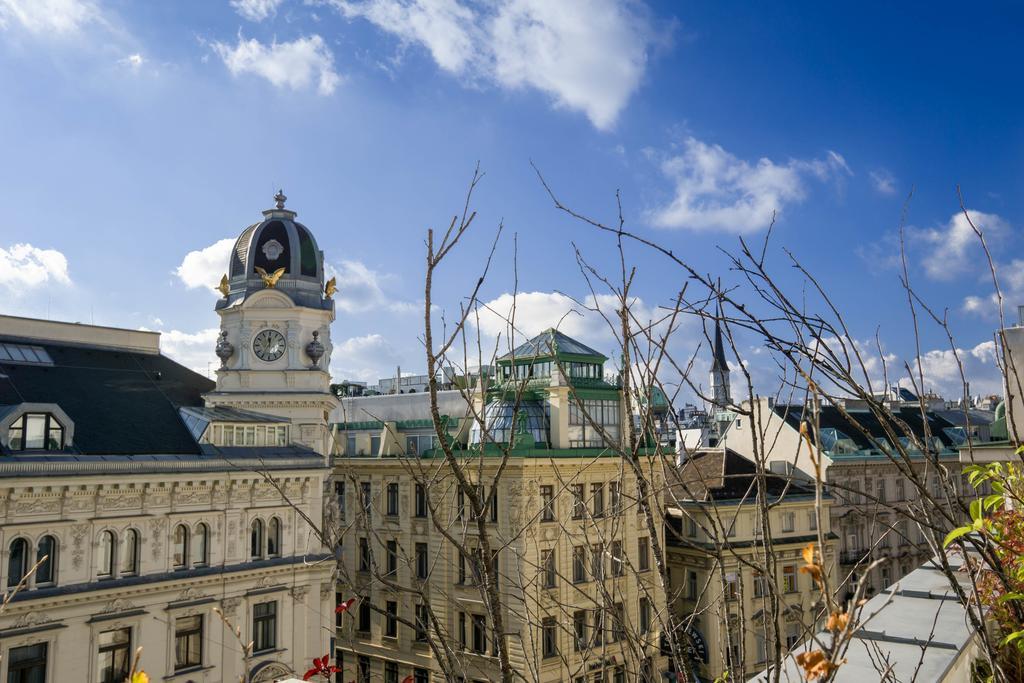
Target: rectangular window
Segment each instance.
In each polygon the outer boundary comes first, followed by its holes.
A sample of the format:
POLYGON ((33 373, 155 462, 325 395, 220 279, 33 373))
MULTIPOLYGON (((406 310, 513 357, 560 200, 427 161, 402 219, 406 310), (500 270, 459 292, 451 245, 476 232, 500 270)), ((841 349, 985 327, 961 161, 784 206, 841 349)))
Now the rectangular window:
POLYGON ((11 648, 7 654, 8 672, 7 683, 44 683, 47 679, 47 661, 48 643, 40 643, 24 646, 11 648))
POLYGON ((586 649, 588 645, 587 640, 587 610, 576 610, 573 614, 574 651, 582 651, 586 649))
POLYGON ((384 668, 384 683, 398 683, 399 678, 398 667, 398 663, 391 661, 386 661, 384 668))
POLYGON ((739 576, 731 573, 726 575, 725 591, 726 599, 731 600, 735 600, 738 598, 739 588, 739 576))
POLYGON ((603 483, 596 483, 591 485, 591 493, 592 515, 595 519, 604 516, 604 487, 603 483))
POLYGON ((370 455, 375 457, 380 455, 381 440, 381 436, 371 436, 370 445, 370 455))
POLYGON ((638 538, 638 571, 646 571, 650 569, 649 544, 649 539, 646 537, 638 538))
POLYGON ((277 604, 274 600, 269 602, 258 603, 253 606, 253 652, 259 652, 276 649, 277 604))
POLYGON ((644 635, 649 632, 651 623, 651 607, 649 599, 646 597, 641 597, 639 603, 638 625, 640 634, 644 635))
POLYGON ((782 522, 783 520, 782 529, 783 532, 793 532, 795 529, 795 513, 787 512, 782 514, 782 522))
POLYGON ((584 484, 574 484, 571 486, 571 490, 573 501, 573 506, 572 519, 582 519, 584 516, 586 508, 584 496, 584 484))
POLYGON ((610 514, 616 516, 622 514, 621 487, 620 482, 616 481, 609 482, 609 496, 610 514))
POLYGON ((398 483, 393 482, 388 484, 387 489, 386 512, 387 516, 395 517, 399 515, 399 488, 398 483))
POLYGON ((581 583, 586 581, 586 546, 576 546, 573 550, 573 583, 581 583))
POLYGON ((543 588, 555 588, 557 582, 556 557, 554 549, 546 549, 541 551, 541 566, 543 574, 543 588))
POLYGON ((895 481, 895 493, 897 501, 905 501, 905 481, 901 478, 897 478, 895 481))
POLYGON ((425 487, 421 484, 415 484, 415 516, 418 518, 426 518, 428 511, 427 499, 425 487))
POLYGON ((498 523, 498 514, 499 510, 498 503, 498 491, 496 486, 492 491, 489 508, 490 517, 489 521, 492 523, 498 523))
POLYGON ((486 653, 487 640, 486 629, 486 620, 484 615, 476 614, 472 614, 472 648, 474 652, 482 654, 486 653))
POLYGON ((613 606, 612 615, 612 621, 611 638, 612 642, 617 642, 625 639, 625 611, 623 603, 617 603, 613 606))
POLYGON ((130 672, 131 656, 131 630, 126 628, 100 632, 98 639, 98 666, 100 683, 123 683, 130 672))
POLYGON ((424 580, 429 578, 429 555, 428 544, 424 543, 416 543, 415 547, 416 557, 416 575, 418 579, 424 580))
POLYGON ((593 612, 593 624, 592 645, 600 645, 604 642, 605 619, 605 612, 601 609, 595 609, 593 612))
POLYGON ((371 482, 361 482, 361 502, 362 508, 367 517, 368 522, 372 512, 372 491, 371 482))
POLYGON ((393 638, 397 638, 397 613, 398 609, 396 601, 387 601, 386 606, 385 637, 393 638))
POLYGON ((459 630, 458 632, 460 649, 467 650, 467 621, 465 612, 459 612, 459 630))
POLYGON ((344 521, 346 518, 346 481, 340 481, 335 483, 335 491, 339 512, 340 519, 344 521))
POLYGON ((430 683, 430 675, 428 670, 420 668, 415 668, 413 675, 413 683, 430 683))
POLYGON ((696 519, 692 517, 687 517, 687 536, 691 538, 697 538, 698 528, 696 519))
POLYGON ((371 667, 370 658, 364 655, 360 655, 358 658, 357 669, 357 677, 358 683, 371 683, 371 667))
POLYGON ((753 576, 753 594, 755 598, 763 597, 766 593, 766 586, 765 577, 759 572, 755 572, 753 576))
POLYGON ((800 640, 800 625, 797 623, 788 623, 786 629, 786 645, 787 649, 791 650, 799 644, 800 640))
POLYGON ((877 487, 877 497, 879 502, 886 502, 887 494, 886 490, 887 488, 885 479, 879 479, 877 487))
POLYGON ((612 576, 618 577, 624 575, 625 571, 625 566, 621 541, 617 540, 611 543, 611 568, 612 576))
POLYGON ((416 642, 425 642, 427 639, 429 624, 429 616, 427 606, 422 604, 417 604, 415 610, 415 626, 414 638, 416 642))
POLYGON ((371 629, 371 607, 369 597, 364 597, 359 603, 357 626, 357 631, 364 633, 369 633, 371 629))
POLYGON ((604 549, 602 544, 596 544, 591 547, 591 572, 593 579, 599 581, 604 579, 604 549))
POLYGON ((783 567, 783 592, 788 593, 793 593, 797 592, 797 582, 796 569, 795 565, 787 565, 783 567))
POLYGON ((808 526, 811 531, 815 531, 818 529, 816 512, 812 509, 808 514, 808 526))
POLYGON ((202 666, 203 620, 200 615, 186 617, 180 617, 175 620, 175 671, 202 666))
POLYGON ((398 554, 397 541, 393 540, 387 540, 386 545, 387 576, 393 577, 397 574, 398 560, 398 554))
POLYGON ((346 439, 346 456, 353 456, 357 455, 356 442, 356 435, 348 435, 346 439))
POLYGON ((541 522, 549 522, 555 520, 554 501, 554 487, 551 485, 540 485, 541 511, 541 522))
POLYGON ((688 589, 687 594, 690 600, 696 600, 698 597, 698 593, 699 589, 698 584, 698 578, 697 573, 693 571, 688 571, 688 589))
POLYGON ((369 540, 365 537, 359 537, 359 572, 369 572, 371 567, 371 561, 369 545, 369 540))
POLYGON ((542 658, 552 658, 558 656, 557 633, 557 620, 553 617, 544 617, 542 621, 542 658))

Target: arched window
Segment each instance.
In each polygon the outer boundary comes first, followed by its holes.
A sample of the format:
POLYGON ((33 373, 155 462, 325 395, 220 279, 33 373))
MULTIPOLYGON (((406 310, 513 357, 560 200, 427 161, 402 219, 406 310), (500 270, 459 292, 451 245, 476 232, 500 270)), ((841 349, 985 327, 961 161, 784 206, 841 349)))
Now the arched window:
POLYGON ((175 527, 173 535, 173 554, 172 561, 174 569, 183 569, 187 567, 189 555, 189 530, 184 524, 180 524, 175 527))
POLYGON ((24 538, 17 538, 12 541, 9 548, 8 573, 7 584, 10 588, 18 585, 24 577, 28 569, 29 544, 24 538))
POLYGON ((100 533, 99 544, 99 549, 97 558, 97 574, 102 577, 110 577, 114 575, 116 548, 116 537, 112 531, 107 530, 100 533))
POLYGON ((272 517, 269 521, 268 525, 267 546, 267 553, 269 557, 279 557, 281 553, 281 527, 280 520, 276 517, 272 517))
POLYGON ((57 559, 57 541, 55 537, 51 535, 45 535, 38 540, 36 562, 41 562, 34 577, 36 585, 47 584, 51 584, 55 582, 55 570, 57 559))
POLYGON ((195 528, 193 539, 193 562, 194 566, 204 566, 208 564, 208 547, 209 531, 207 525, 203 523, 198 523, 195 528))
POLYGON ((251 530, 251 559, 261 559, 263 556, 263 523, 259 518, 252 521, 251 530))
POLYGON ((138 573, 139 551, 139 533, 135 530, 130 528, 125 531, 121 549, 121 567, 120 571, 121 575, 134 575, 138 573))

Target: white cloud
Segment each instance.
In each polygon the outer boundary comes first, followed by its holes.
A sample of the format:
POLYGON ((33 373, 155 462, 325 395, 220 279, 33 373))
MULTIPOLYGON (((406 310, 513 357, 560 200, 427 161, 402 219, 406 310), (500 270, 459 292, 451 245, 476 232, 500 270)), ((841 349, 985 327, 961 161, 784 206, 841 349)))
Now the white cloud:
MULTIPOLYGON (((935 349, 923 353, 920 360, 920 367, 923 374, 925 391, 932 391, 948 399, 955 399, 963 395, 963 380, 961 376, 957 356, 963 365, 964 374, 969 382, 972 395, 1000 394, 1002 390, 1001 375, 996 360, 996 347, 994 341, 988 340, 968 349, 957 349, 956 355, 951 349, 935 349)), ((909 379, 903 379, 901 385, 911 387, 909 379)), ((914 380, 920 381, 915 374, 914 380)))
POLYGON ((72 284, 68 271, 68 261, 62 252, 52 249, 41 249, 27 243, 19 243, 11 246, 7 249, 0 247, 0 283, 9 293, 18 294, 28 289, 52 282, 64 285, 72 284))
MULTIPOLYGON (((922 264, 929 277, 940 280, 949 280, 962 273, 975 271, 978 265, 977 256, 981 253, 979 241, 963 212, 956 212, 945 225, 929 229, 909 229, 908 234, 914 245, 927 250, 922 259, 922 264)), ((1006 232, 1009 226, 999 215, 970 210, 968 213, 975 226, 984 232, 989 240, 1006 232)))
POLYGON ((742 234, 764 229, 769 225, 775 212, 780 212, 789 204, 803 200, 806 193, 804 180, 807 175, 823 181, 832 179, 839 183, 851 172, 843 157, 830 150, 824 159, 808 160, 791 160, 782 165, 763 157, 753 164, 735 156, 721 147, 689 137, 684 142, 680 153, 662 160, 661 171, 675 183, 675 197, 669 204, 652 212, 651 219, 654 225, 664 228, 681 228, 699 231, 720 231, 742 234))
POLYGON ((560 0, 499 0, 495 2, 448 0, 332 0, 332 4, 347 18, 364 18, 404 42, 424 46, 441 69, 464 78, 477 79, 510 89, 533 88, 550 96, 557 107, 583 112, 598 129, 610 129, 643 79, 651 46, 662 40, 643 5, 629 0, 560 0))
POLYGON ((118 60, 118 64, 126 67, 134 71, 138 71, 146 61, 144 57, 139 53, 135 53, 118 60))
POLYGON ((227 237, 203 249, 188 252, 175 272, 179 279, 190 289, 205 287, 214 292, 221 278, 228 270, 230 256, 235 240, 227 237))
POLYGON ((7 28, 16 23, 33 34, 51 34, 64 35, 76 33, 86 24, 99 20, 101 15, 95 3, 88 0, 0 0, 0 28, 7 28))
POLYGON ((319 95, 329 95, 334 92, 341 79, 334 67, 333 55, 318 34, 288 42, 273 42, 268 46, 255 39, 245 40, 240 36, 235 47, 219 42, 212 43, 213 48, 234 76, 249 73, 263 77, 276 87, 303 90, 315 86, 319 95))
POLYGON ((240 16, 250 21, 256 22, 260 22, 274 15, 284 0, 231 0, 230 4, 240 16))
POLYGON ((219 328, 208 328, 193 333, 176 330, 161 330, 160 344, 162 352, 177 362, 205 376, 209 371, 212 379, 212 372, 221 365, 214 352, 216 342, 219 332, 219 328))
POLYGON ((874 170, 869 173, 870 179, 875 190, 880 193, 886 195, 893 195, 896 191, 896 179, 890 171, 883 168, 874 170))
POLYGON ((394 376, 396 367, 400 362, 399 355, 381 334, 368 334, 350 338, 334 346, 332 357, 331 373, 333 380, 350 379, 372 383, 383 377, 394 376))
POLYGON ((338 309, 350 313, 358 313, 381 309, 400 313, 421 310, 422 306, 413 303, 390 298, 381 285, 394 277, 374 271, 361 262, 353 260, 343 260, 336 266, 329 263, 325 264, 326 278, 335 277, 338 290, 334 297, 338 309))
MULTIPOLYGON (((1012 259, 1009 263, 996 264, 996 269, 1003 298, 1003 314, 1008 318, 1007 323, 1012 325, 1017 319, 1016 306, 1024 304, 1024 259, 1012 259)), ((966 312, 990 320, 998 320, 999 314, 999 300, 994 291, 986 295, 969 295, 964 298, 962 309, 966 312)), ((991 282, 985 276, 984 280, 991 290, 991 282)))

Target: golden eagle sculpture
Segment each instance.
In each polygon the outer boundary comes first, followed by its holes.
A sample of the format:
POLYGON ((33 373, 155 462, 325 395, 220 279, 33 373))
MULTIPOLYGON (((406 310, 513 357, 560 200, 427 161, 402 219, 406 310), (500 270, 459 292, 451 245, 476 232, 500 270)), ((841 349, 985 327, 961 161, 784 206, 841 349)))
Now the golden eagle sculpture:
POLYGON ((330 299, 337 290, 336 277, 331 277, 327 282, 324 289, 324 294, 326 298, 330 299))
POLYGON ((287 268, 283 267, 277 269, 269 275, 262 267, 256 266, 255 271, 259 274, 262 279, 263 283, 266 288, 275 288, 278 282, 285 272, 287 268))
POLYGON ((222 295, 225 298, 227 298, 229 294, 230 288, 227 275, 225 273, 221 279, 219 284, 216 288, 222 295))

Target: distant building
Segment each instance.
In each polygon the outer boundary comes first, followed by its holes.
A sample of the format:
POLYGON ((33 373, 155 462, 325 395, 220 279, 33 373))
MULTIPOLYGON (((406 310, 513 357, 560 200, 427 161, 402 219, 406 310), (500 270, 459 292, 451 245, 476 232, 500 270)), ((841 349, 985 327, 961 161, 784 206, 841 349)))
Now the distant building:
MULTIPOLYGON (((679 469, 678 483, 671 484, 666 500, 666 538, 670 573, 669 604, 691 644, 692 665, 703 681, 712 679, 727 671, 735 675, 741 665, 749 672, 757 669, 774 649, 773 632, 764 621, 769 595, 766 582, 750 565, 765 565, 762 528, 757 513, 755 463, 729 449, 701 449, 691 453, 679 469)), ((775 632, 782 634, 784 651, 796 647, 809 635, 804 625, 816 622, 820 605, 818 595, 810 577, 799 572, 802 549, 809 543, 818 543, 819 528, 815 510, 815 493, 813 485, 768 473, 765 478, 772 546, 778 560, 778 576, 773 577, 781 592, 781 617, 775 632)), ((822 552, 823 562, 835 586, 838 542, 830 527, 831 496, 823 497, 821 528, 826 544, 822 552)))
MULTIPOLYGON (((503 448, 512 448, 486 521, 506 545, 495 558, 462 557, 435 527, 431 514, 473 546, 473 527, 442 461, 429 411, 429 397, 422 393, 344 399, 339 410, 346 419, 333 425, 342 453, 336 460, 336 493, 346 531, 339 598, 356 597, 362 609, 339 621, 337 660, 343 668, 342 680, 397 680, 411 675, 414 681, 441 680, 440 667, 418 630, 404 624, 423 619, 425 604, 439 617, 439 634, 458 651, 457 681, 498 680, 492 637, 473 567, 475 562, 494 562, 507 601, 505 620, 513 666, 543 682, 588 683, 597 680, 619 683, 660 680, 667 666, 659 647, 658 615, 663 609, 650 536, 637 511, 635 476, 592 424, 592 420, 616 443, 625 437, 626 416, 620 388, 604 380, 605 356, 557 331, 547 330, 498 360, 493 385, 474 387, 467 396, 453 390, 439 393, 440 409, 452 443, 476 483, 494 481, 503 448), (374 562, 395 569, 388 579, 402 589, 391 588, 371 571, 374 562), (436 479, 421 474, 438 471, 436 479)), ((655 468, 654 490, 663 485, 655 468)))

